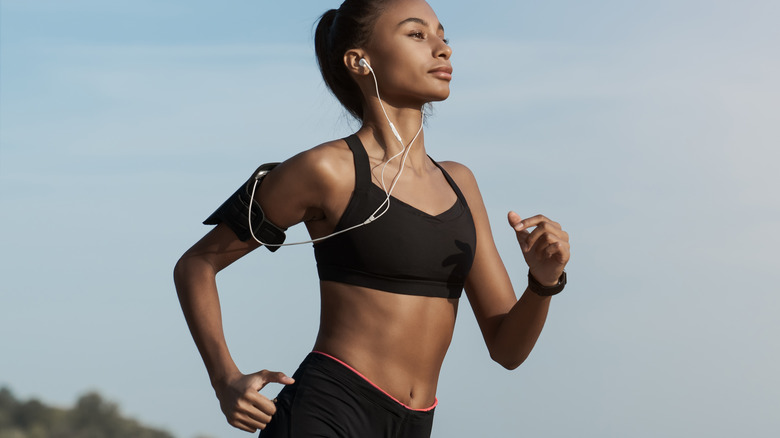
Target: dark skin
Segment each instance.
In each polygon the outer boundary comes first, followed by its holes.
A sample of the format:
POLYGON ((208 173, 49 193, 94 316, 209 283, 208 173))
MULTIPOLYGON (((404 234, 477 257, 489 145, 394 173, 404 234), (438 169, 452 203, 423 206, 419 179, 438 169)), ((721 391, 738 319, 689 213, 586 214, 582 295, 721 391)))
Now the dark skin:
MULTIPOLYGON (((396 294, 341 283, 321 281, 321 324, 314 349, 338 357, 405 404, 415 409, 433 405, 441 366, 452 337, 459 300, 396 294)), ((365 100, 364 123, 358 134, 370 158, 374 183, 381 187, 381 164, 402 149, 388 127, 368 69, 358 63, 361 57, 368 60, 376 73, 387 113, 408 144, 419 128, 423 104, 448 98, 449 92, 451 50, 443 38, 444 31, 431 7, 423 0, 401 0, 388 7, 377 20, 372 40, 364 47, 347 51, 343 61, 360 87, 365 100)), ((218 225, 184 254, 178 262, 174 274, 178 295, 188 324, 229 424, 249 432, 264 428, 276 410, 272 401, 257 392, 269 383, 291 384, 293 380, 282 373, 266 371, 243 375, 231 357, 224 338, 215 274, 260 245, 253 241, 241 242, 225 225, 218 225)), ((541 332, 551 300, 526 290, 518 300, 501 258, 496 249, 482 197, 471 171, 456 162, 441 162, 467 198, 477 232, 477 245, 474 262, 464 288, 492 358, 506 368, 514 369, 526 359, 541 332)), ((285 228, 303 222, 312 238, 326 236, 334 230, 349 201, 355 184, 353 156, 345 142, 340 139, 320 145, 286 160, 265 178, 256 195, 270 221, 285 228)), ((511 211, 508 216, 532 275, 543 284, 555 285, 569 259, 568 234, 555 222, 539 215, 523 219, 511 211)), ((449 209, 458 199, 439 169, 427 157, 423 133, 414 143, 393 196, 433 216, 449 209)), ((400 158, 389 162, 384 176, 387 187, 400 168, 400 158)))

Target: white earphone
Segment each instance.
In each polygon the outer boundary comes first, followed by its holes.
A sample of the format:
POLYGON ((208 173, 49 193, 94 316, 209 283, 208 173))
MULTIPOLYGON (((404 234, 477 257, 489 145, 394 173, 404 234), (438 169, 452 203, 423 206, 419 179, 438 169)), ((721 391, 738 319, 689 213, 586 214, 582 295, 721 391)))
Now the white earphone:
POLYGON ((392 131, 396 139, 400 142, 402 146, 405 146, 401 137, 393 123, 390 120, 385 110, 380 97, 379 96, 379 92, 378 85, 375 74, 372 68, 368 62, 364 57, 359 60, 359 65, 368 68, 371 73, 374 80, 377 96, 381 107, 392 131))
MULTIPOLYGON (((251 213, 251 207, 253 204, 255 191, 260 178, 255 178, 249 203, 250 213, 248 216, 249 231, 255 241, 264 246, 275 246, 277 247, 298 245, 310 243, 315 243, 368 224, 374 221, 386 213, 390 207, 390 198, 398 180, 402 174, 409 151, 421 132, 423 127, 423 121, 421 120, 420 128, 407 147, 403 141, 394 124, 391 122, 382 102, 379 92, 378 83, 373 69, 365 58, 361 58, 358 65, 368 68, 373 78, 378 101, 392 132, 403 148, 401 151, 384 162, 382 168, 381 177, 382 188, 386 195, 385 199, 375 211, 363 222, 353 226, 316 239, 298 242, 278 244, 268 244, 261 241, 255 236, 252 226, 251 213), (396 158, 403 153, 401 165, 397 174, 393 179, 389 190, 385 187, 384 176, 385 168, 389 162, 396 158)), ((424 114, 422 114, 420 119, 424 118, 424 114)))

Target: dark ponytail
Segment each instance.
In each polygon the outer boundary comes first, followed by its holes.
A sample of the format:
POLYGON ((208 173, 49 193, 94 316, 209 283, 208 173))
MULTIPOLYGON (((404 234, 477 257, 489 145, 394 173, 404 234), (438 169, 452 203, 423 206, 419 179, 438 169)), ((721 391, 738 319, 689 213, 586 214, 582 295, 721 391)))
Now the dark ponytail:
POLYGON ((332 9, 324 13, 320 18, 315 31, 315 52, 324 81, 334 95, 347 110, 357 119, 362 120, 364 115, 363 107, 364 101, 361 90, 350 75, 344 63, 343 57, 347 50, 363 47, 369 40, 371 36, 371 30, 382 11, 382 7, 390 0, 345 0, 338 10, 332 9))

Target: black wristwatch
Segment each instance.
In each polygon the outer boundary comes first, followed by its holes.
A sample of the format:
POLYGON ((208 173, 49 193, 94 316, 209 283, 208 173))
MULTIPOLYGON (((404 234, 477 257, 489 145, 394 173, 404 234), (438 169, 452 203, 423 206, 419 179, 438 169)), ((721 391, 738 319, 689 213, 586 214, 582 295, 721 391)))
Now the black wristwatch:
POLYGON ((557 294, 561 292, 564 288, 567 282, 566 272, 564 271, 559 278, 557 284, 553 286, 545 286, 540 283, 534 278, 529 269, 528 278, 528 287, 531 291, 540 296, 552 296, 557 294))

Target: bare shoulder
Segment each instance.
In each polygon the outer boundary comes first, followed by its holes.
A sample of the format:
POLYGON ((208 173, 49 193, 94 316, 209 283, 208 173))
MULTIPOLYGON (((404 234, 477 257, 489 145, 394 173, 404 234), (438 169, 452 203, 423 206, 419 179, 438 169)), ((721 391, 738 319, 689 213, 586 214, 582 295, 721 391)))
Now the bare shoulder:
POLYGON ((345 175, 350 174, 354 166, 352 153, 348 146, 344 140, 339 139, 327 142, 319 145, 303 153, 302 159, 308 163, 310 168, 318 177, 323 178, 329 181, 334 179, 341 180, 345 175))
POLYGON ((453 161, 444 161, 439 163, 450 175, 467 198, 472 197, 469 195, 479 194, 479 191, 476 179, 472 172, 468 167, 461 163, 453 161))
POLYGON ((343 140, 334 140, 319 145, 299 153, 282 163, 267 175, 258 191, 258 199, 265 210, 267 206, 267 216, 279 226, 289 226, 302 221, 315 220, 324 216, 330 200, 346 191, 350 191, 354 185, 354 176, 351 151, 343 140))
POLYGON ((345 167, 352 167, 351 151, 343 140, 334 140, 326 142, 299 153, 280 164, 274 171, 280 177, 284 174, 293 174, 299 179, 305 179, 312 178, 320 181, 329 179, 329 177, 338 176, 342 173, 345 167))
POLYGON ((297 187, 310 191, 314 189, 316 193, 332 184, 337 184, 339 180, 352 165, 351 153, 346 143, 340 140, 334 140, 319 145, 299 153, 283 162, 267 175, 265 184, 266 188, 262 193, 263 195, 272 191, 280 191, 280 184, 289 187, 297 187))

